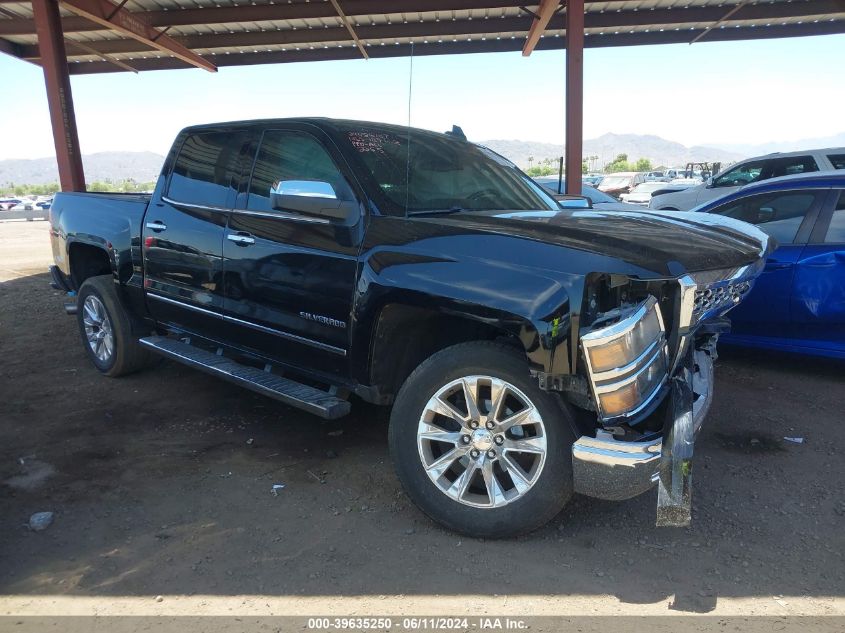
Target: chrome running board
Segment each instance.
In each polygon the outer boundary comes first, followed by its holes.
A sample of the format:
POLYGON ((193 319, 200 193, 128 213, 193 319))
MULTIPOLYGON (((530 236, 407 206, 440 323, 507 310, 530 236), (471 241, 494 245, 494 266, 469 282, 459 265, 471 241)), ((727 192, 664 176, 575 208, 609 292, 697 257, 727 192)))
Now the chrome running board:
POLYGON ((337 419, 350 413, 351 406, 349 402, 319 389, 262 370, 238 363, 221 355, 213 353, 174 339, 160 336, 152 336, 139 339, 140 344, 154 352, 191 367, 249 389, 326 419, 337 419))

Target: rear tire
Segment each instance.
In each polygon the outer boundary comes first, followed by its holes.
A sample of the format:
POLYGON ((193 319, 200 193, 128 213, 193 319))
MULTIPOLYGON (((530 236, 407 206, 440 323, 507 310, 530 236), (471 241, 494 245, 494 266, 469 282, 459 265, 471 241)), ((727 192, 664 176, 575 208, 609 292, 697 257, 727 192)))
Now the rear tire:
POLYGON ((499 538, 515 536, 540 527, 556 516, 573 495, 571 448, 575 439, 572 414, 559 396, 540 389, 519 349, 498 343, 481 341, 454 345, 431 356, 408 377, 396 397, 389 426, 389 443, 395 470, 411 500, 431 518, 450 529, 474 537, 499 538), (476 406, 467 404, 472 398, 476 406))
POLYGON ((84 348, 95 367, 102 373, 111 377, 119 377, 139 370, 150 365, 156 360, 155 356, 141 346, 137 337, 133 335, 129 316, 120 302, 112 275, 103 275, 89 278, 82 284, 78 294, 77 319, 84 348))

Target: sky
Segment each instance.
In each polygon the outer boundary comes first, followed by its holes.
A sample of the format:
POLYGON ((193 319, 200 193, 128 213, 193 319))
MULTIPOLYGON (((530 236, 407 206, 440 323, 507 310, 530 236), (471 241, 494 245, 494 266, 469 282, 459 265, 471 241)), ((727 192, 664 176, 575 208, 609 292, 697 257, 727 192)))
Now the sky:
MULTIPOLYGON (((409 82, 410 59, 357 60, 224 68, 214 75, 200 69, 78 76, 71 79, 82 154, 106 151, 151 151, 164 155, 179 129, 191 124, 267 117, 326 116, 407 124, 410 82, 411 88, 410 120, 413 126, 442 131, 460 124, 470 140, 513 139, 564 144, 565 51, 538 51, 524 59, 519 52, 418 57, 413 60, 413 81, 409 82)), ((688 145, 731 146, 823 137, 845 132, 845 34, 790 39, 590 49, 585 50, 585 93, 584 136, 591 139, 607 132, 653 134, 688 145)), ((42 71, 34 65, 0 54, 0 159, 49 157, 54 153, 42 71)))

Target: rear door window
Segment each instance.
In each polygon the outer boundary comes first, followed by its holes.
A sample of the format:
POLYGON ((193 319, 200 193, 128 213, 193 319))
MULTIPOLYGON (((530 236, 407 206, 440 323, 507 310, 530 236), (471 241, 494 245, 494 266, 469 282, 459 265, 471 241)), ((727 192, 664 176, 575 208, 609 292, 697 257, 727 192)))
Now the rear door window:
POLYGON ((829 159, 834 169, 845 169, 845 153, 841 154, 832 154, 828 155, 828 159, 829 159))
POLYGON ((772 159, 769 161, 770 173, 764 173, 764 178, 772 178, 782 176, 818 171, 818 166, 815 160, 812 156, 807 155, 805 156, 798 156, 772 159))
POLYGON ((227 208, 233 206, 241 175, 241 157, 248 144, 248 134, 244 132, 222 131, 198 133, 188 136, 182 144, 171 174, 167 192, 167 196, 174 201, 197 205, 221 208, 227 208))
POLYGON ((793 243, 800 227, 807 213, 812 207, 819 193, 805 190, 806 191, 781 192, 757 195, 733 201, 711 212, 741 220, 755 225, 782 244, 793 243))

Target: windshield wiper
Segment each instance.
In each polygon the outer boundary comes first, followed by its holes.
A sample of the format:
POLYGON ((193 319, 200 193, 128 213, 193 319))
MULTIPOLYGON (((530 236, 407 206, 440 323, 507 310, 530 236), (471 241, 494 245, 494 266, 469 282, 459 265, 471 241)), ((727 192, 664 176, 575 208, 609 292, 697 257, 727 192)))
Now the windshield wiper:
POLYGON ((407 215, 417 215, 440 214, 448 214, 461 212, 470 210, 463 207, 457 206, 453 206, 452 208, 446 209, 421 210, 408 212, 407 215))

